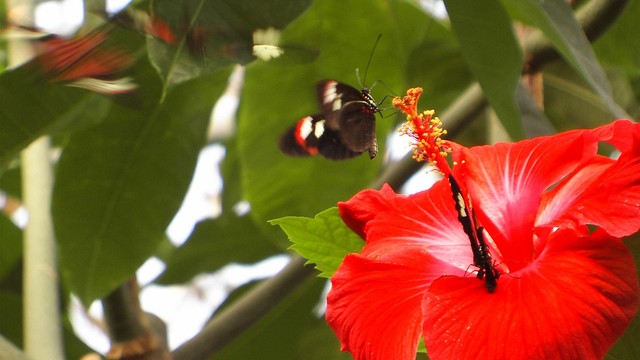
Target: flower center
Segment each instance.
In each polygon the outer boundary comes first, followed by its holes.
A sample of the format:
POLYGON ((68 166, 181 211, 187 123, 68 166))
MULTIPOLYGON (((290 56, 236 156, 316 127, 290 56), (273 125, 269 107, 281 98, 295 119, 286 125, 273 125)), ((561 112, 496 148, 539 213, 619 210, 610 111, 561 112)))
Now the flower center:
POLYGON ((417 107, 418 100, 423 91, 422 88, 412 88, 407 91, 407 95, 402 98, 397 97, 393 99, 393 105, 407 115, 407 120, 400 129, 401 133, 410 136, 414 141, 413 158, 420 162, 428 161, 438 169, 449 181, 459 221, 470 242, 473 255, 473 265, 478 268, 477 279, 485 280, 488 293, 494 293, 500 273, 493 264, 490 252, 484 237, 484 228, 478 224, 469 195, 463 189, 455 178, 447 161, 447 154, 451 152, 451 146, 441 137, 447 133, 442 127, 442 123, 438 117, 434 117, 434 110, 429 110, 418 114, 417 107))

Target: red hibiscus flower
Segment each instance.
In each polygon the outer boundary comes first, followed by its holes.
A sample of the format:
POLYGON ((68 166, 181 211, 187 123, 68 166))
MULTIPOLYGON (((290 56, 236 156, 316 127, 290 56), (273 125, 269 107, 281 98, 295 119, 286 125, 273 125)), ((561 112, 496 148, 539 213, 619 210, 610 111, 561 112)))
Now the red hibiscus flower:
POLYGON ((394 100, 394 104, 407 113, 409 122, 404 129, 416 142, 415 158, 433 162, 445 177, 427 190, 409 196, 397 194, 387 185, 380 190, 366 190, 338 206, 343 220, 367 242, 360 253, 349 254, 333 276, 326 317, 341 341, 343 350, 351 352, 356 360, 397 360, 414 359, 420 337, 424 339, 430 359, 601 359, 629 325, 638 309, 640 295, 636 270, 631 253, 618 238, 632 234, 640 228, 640 125, 622 119, 593 130, 579 130, 513 143, 468 148, 440 139, 439 120, 427 112, 418 114, 415 106, 422 89, 411 89, 406 98, 394 100), (620 152, 616 159, 597 154, 599 143, 610 143, 620 152), (451 153, 454 166, 450 167, 445 159, 451 153), (466 220, 472 230, 462 227, 466 220))

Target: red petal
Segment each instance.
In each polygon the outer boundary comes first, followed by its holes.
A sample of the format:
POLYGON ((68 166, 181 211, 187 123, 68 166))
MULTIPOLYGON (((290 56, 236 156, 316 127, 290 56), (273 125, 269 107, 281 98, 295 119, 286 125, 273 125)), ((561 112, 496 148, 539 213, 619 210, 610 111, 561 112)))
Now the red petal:
POLYGON ((395 202, 397 198, 406 198, 402 195, 396 194, 388 184, 384 184, 380 190, 367 189, 360 192, 346 202, 339 202, 338 206, 342 219, 352 230, 364 238, 364 228, 366 224, 376 216, 379 212, 395 208, 395 202))
POLYGON ((510 144, 499 143, 494 146, 484 146, 471 148, 455 147, 454 159, 463 166, 454 167, 458 181, 463 181, 471 197, 480 222, 492 237, 497 247, 501 250, 503 257, 517 263, 524 264, 531 260, 533 242, 520 242, 517 247, 510 244, 512 238, 532 239, 535 219, 543 192, 570 173, 584 161, 594 156, 597 149, 597 143, 589 131, 572 131, 548 137, 542 137, 510 144))
POLYGON ((428 190, 406 197, 396 199, 394 208, 379 212, 375 218, 368 223, 366 230, 366 244, 361 254, 374 258, 383 259, 406 247, 412 247, 425 250, 440 260, 447 262, 458 268, 456 272, 442 273, 449 275, 462 275, 473 260, 469 240, 458 220, 448 180, 441 180, 436 183, 428 190))
POLYGON ((576 208, 585 195, 586 190, 588 189, 610 168, 614 161, 604 157, 599 156, 594 158, 591 162, 580 168, 573 174, 553 189, 543 194, 538 215, 536 222, 536 226, 550 228, 557 227, 561 227, 577 229, 584 224, 573 218, 566 215, 572 208, 576 208))
POLYGON ((628 236, 636 232, 640 227, 640 157, 632 163, 616 163, 587 190, 588 194, 573 210, 569 215, 573 216, 582 224, 594 224, 616 237, 628 236))
POLYGON ((592 130, 600 139, 615 145, 621 152, 619 159, 615 160, 599 156, 570 176, 567 180, 545 195, 537 224, 549 223, 554 226, 564 226, 574 224, 579 226, 589 224, 596 225, 616 237, 627 236, 637 231, 640 227, 640 126, 627 121, 617 121, 609 125, 592 130))
POLYGON ((427 253, 418 249, 406 248, 401 252, 396 252, 394 258, 386 262, 375 261, 358 254, 348 255, 341 266, 332 278, 332 288, 328 295, 326 317, 329 324, 334 330, 341 341, 342 349, 351 352, 355 360, 414 360, 419 339, 422 332, 423 315, 422 308, 423 297, 430 283, 442 274, 447 272, 448 265, 437 261, 427 253))
POLYGON ((434 282, 428 292, 425 303, 426 314, 424 336, 431 360, 446 359, 601 359, 627 327, 637 312, 639 299, 637 274, 631 254, 621 241, 610 237, 599 231, 590 236, 578 237, 570 230, 554 232, 541 256, 531 266, 500 278, 495 293, 489 294, 476 278, 445 277, 434 282))
POLYGON ((640 125, 629 120, 616 120, 610 124, 596 128, 591 131, 594 136, 600 141, 604 141, 609 143, 616 147, 622 154, 620 158, 623 159, 627 156, 634 157, 640 156, 640 125))

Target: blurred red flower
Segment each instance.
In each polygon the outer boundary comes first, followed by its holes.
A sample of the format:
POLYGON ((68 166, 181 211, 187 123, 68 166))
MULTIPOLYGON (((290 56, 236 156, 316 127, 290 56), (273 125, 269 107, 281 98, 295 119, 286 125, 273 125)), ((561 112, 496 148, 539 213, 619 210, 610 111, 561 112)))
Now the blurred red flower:
POLYGON ((129 92, 135 89, 136 85, 131 78, 121 76, 122 72, 133 66, 134 59, 132 55, 113 45, 106 46, 105 43, 109 37, 110 28, 98 29, 73 39, 66 39, 52 35, 40 40, 36 47, 39 54, 36 59, 36 63, 40 65, 40 71, 52 82, 61 82, 68 85, 87 89, 95 92, 107 94, 117 94, 129 92))

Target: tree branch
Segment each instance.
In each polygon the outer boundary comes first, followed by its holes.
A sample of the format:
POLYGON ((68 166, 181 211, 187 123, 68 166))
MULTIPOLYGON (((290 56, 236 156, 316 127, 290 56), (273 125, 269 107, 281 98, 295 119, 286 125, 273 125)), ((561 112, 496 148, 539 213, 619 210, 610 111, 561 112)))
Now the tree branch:
MULTIPOLYGON (((147 360, 156 359, 170 359, 165 333, 156 334, 155 327, 151 326, 149 316, 142 311, 139 301, 139 290, 136 278, 134 277, 116 289, 102 300, 107 327, 112 344, 107 357, 111 359, 143 359, 147 360)), ((152 320, 160 320, 156 318, 152 320)))
POLYGON ((316 275, 316 271, 310 267, 304 266, 306 260, 295 254, 285 268, 272 278, 265 280, 232 305, 224 310, 205 325, 202 331, 173 351, 174 360, 206 359, 217 352, 266 314, 288 296, 299 286, 316 275))
MULTIPOLYGON (((29 221, 24 232, 24 261, 23 270, 24 294, 23 298, 24 308, 24 345, 26 354, 37 359, 64 359, 58 287, 58 276, 56 262, 56 249, 53 225, 50 212, 53 183, 53 170, 50 158, 50 147, 49 138, 41 137, 21 152, 23 200, 29 214, 29 221)), ((6 0, 7 15, 9 22, 28 23, 33 19, 34 3, 30 0, 6 0)), ((14 67, 23 63, 34 55, 29 42, 12 38, 8 43, 8 58, 9 66, 14 67)))
MULTIPOLYGON (((587 37, 592 43, 607 30, 618 18, 623 12, 629 0, 592 0, 576 11, 576 17, 587 37)), ((560 58, 559 54, 553 45, 548 41, 540 30, 536 30, 525 42, 523 49, 525 61, 524 69, 525 73, 533 73, 538 71, 546 65, 560 58)))

